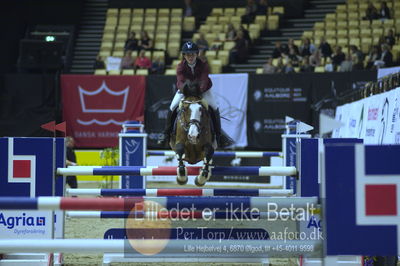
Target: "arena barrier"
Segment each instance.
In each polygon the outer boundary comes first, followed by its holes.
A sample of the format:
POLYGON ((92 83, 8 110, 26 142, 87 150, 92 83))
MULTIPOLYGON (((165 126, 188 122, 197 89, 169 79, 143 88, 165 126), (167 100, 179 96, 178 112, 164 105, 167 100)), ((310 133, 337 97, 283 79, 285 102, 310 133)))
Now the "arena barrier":
MULTIPOLYGON (((284 156, 282 152, 266 152, 246 151, 233 151, 231 152, 227 151, 225 152, 221 151, 218 151, 214 152, 213 157, 225 157, 246 158, 259 158, 276 156, 280 157, 284 156)), ((147 154, 149 156, 176 156, 175 152, 173 151, 148 151, 147 154)))
POLYGON ((66 189, 66 194, 72 196, 86 195, 101 196, 290 196, 293 194, 293 190, 269 189, 217 189, 197 189, 199 188, 191 189, 181 189, 176 189, 66 189))
MULTIPOLYGON (((62 168, 57 168, 57 174, 66 176, 71 175, 132 175, 136 176, 169 175, 177 176, 177 167, 139 166, 72 166, 74 167, 62 168)), ((237 175, 260 176, 270 176, 274 175, 279 176, 293 176, 297 174, 297 171, 295 167, 263 167, 253 166, 231 167, 220 167, 211 167, 212 175, 237 175)), ((186 167, 188 175, 199 175, 202 167, 192 167, 186 167)))

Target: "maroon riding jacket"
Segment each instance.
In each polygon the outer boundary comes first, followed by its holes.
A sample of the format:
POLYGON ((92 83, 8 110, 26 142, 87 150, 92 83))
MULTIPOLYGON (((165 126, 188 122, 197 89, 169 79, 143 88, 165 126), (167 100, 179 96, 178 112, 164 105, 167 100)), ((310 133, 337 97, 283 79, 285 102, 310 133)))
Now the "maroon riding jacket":
POLYGON ((201 92, 204 92, 208 90, 212 87, 212 82, 208 75, 209 75, 209 68, 208 63, 201 60, 201 59, 197 58, 196 64, 194 68, 194 75, 186 60, 182 60, 179 64, 177 68, 177 88, 182 91, 184 84, 186 80, 195 81, 199 82, 201 92))

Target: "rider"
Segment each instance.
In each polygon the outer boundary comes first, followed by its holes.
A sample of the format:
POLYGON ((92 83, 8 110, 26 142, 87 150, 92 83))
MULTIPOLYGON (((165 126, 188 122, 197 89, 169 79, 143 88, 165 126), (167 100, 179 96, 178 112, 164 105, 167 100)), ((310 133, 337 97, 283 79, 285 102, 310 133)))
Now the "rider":
POLYGON ((169 141, 177 114, 177 111, 179 103, 184 96, 183 93, 183 88, 191 83, 196 82, 199 84, 199 88, 202 93, 202 97, 208 102, 209 108, 209 112, 211 116, 215 133, 218 146, 222 148, 230 145, 234 142, 228 137, 222 133, 219 109, 214 99, 210 90, 212 83, 210 78, 208 77, 209 73, 209 68, 208 63, 203 61, 198 57, 199 49, 195 43, 188 41, 182 47, 183 60, 179 64, 177 68, 177 86, 178 90, 175 95, 171 103, 167 118, 166 126, 164 132, 159 139, 158 143, 166 145, 169 141))

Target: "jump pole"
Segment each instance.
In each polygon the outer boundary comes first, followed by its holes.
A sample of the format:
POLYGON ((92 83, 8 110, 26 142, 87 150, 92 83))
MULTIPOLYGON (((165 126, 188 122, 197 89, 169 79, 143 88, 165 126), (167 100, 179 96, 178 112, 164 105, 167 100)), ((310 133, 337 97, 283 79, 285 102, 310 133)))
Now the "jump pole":
POLYGON ((287 219, 296 214, 287 212, 203 212, 199 211, 195 212, 141 212, 115 211, 67 211, 66 216, 70 218, 89 218, 112 219, 160 219, 174 219, 187 220, 194 219, 192 220, 203 219, 207 220, 222 219, 236 221, 244 220, 245 221, 257 221, 263 219, 287 219))
MULTIPOLYGON (((246 158, 260 158, 276 156, 280 157, 284 156, 282 152, 267 152, 247 151, 240 151, 234 152, 226 151, 228 152, 221 151, 218 151, 214 152, 213 157, 225 157, 246 158)), ((173 151, 148 151, 147 154, 149 156, 176 156, 176 153, 173 151)))
POLYGON ((292 196, 292 190, 270 189, 202 189, 198 189, 193 189, 67 189, 65 194, 72 196, 90 195, 95 196, 292 196))
MULTIPOLYGON (((163 175, 168 176, 177 174, 177 169, 176 167, 138 166, 117 166, 113 167, 97 166, 74 166, 76 167, 60 168, 57 169, 57 174, 66 176, 71 175, 123 175, 142 176, 163 175)), ((297 174, 296 167, 292 166, 284 167, 269 167, 247 166, 241 167, 212 167, 212 175, 237 175, 260 176, 293 176, 297 174)), ((187 167, 188 175, 199 175, 200 173, 201 167, 187 167)))
MULTIPOLYGON (((268 256, 281 257, 305 255, 321 256, 322 252, 322 241, 300 240, 269 240, 267 241, 261 240, 173 240, 167 241, 163 239, 143 240, 143 244, 140 240, 136 240, 141 247, 148 248, 155 250, 159 249, 161 252, 153 257, 164 257, 168 255, 172 257, 185 257, 189 256, 204 257, 208 256, 227 257, 266 257, 268 256), (277 250, 277 246, 285 247, 289 244, 294 247, 285 252, 277 250), (308 246, 313 247, 313 251, 308 252, 303 249, 304 246, 308 246), (249 255, 249 250, 256 247, 260 252, 255 252, 249 255), (192 250, 184 249, 190 245, 196 247, 192 250), (221 252, 221 250, 228 250, 228 252, 221 252), (149 241, 147 245, 145 241, 149 241), (199 251, 199 247, 203 252, 199 251), (243 251, 240 250, 243 246, 243 251)), ((131 246, 129 241, 125 240, 80 239, 23 239, 9 239, 7 240, 0 240, 0 253, 21 252, 52 252, 75 253, 126 253, 129 257, 137 255, 141 257, 144 255, 137 251, 131 246)))
POLYGON ((52 197, 39 197, 35 198, 25 197, 0 197, 0 209, 5 210, 88 210, 111 211, 130 211, 135 208, 135 210, 143 210, 143 202, 153 202, 164 209, 168 210, 175 209, 181 210, 185 209, 192 210, 214 209, 224 211, 235 210, 239 211, 244 210, 253 211, 253 209, 260 211, 274 211, 285 208, 316 208, 318 201, 317 197, 300 198, 294 197, 201 197, 143 197, 121 198, 86 198, 52 197))

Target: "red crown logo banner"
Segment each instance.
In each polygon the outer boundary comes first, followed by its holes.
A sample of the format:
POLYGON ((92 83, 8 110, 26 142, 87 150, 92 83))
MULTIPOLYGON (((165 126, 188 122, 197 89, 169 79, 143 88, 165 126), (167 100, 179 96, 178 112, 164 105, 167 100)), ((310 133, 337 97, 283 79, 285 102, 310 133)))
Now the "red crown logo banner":
POLYGON ((144 115, 144 99, 146 83, 145 77, 141 76, 105 76, 83 75, 62 75, 61 80, 61 86, 63 103, 63 118, 68 125, 67 134, 75 138, 75 147, 99 148, 112 147, 118 145, 118 134, 121 130, 123 124, 136 118, 144 115))

